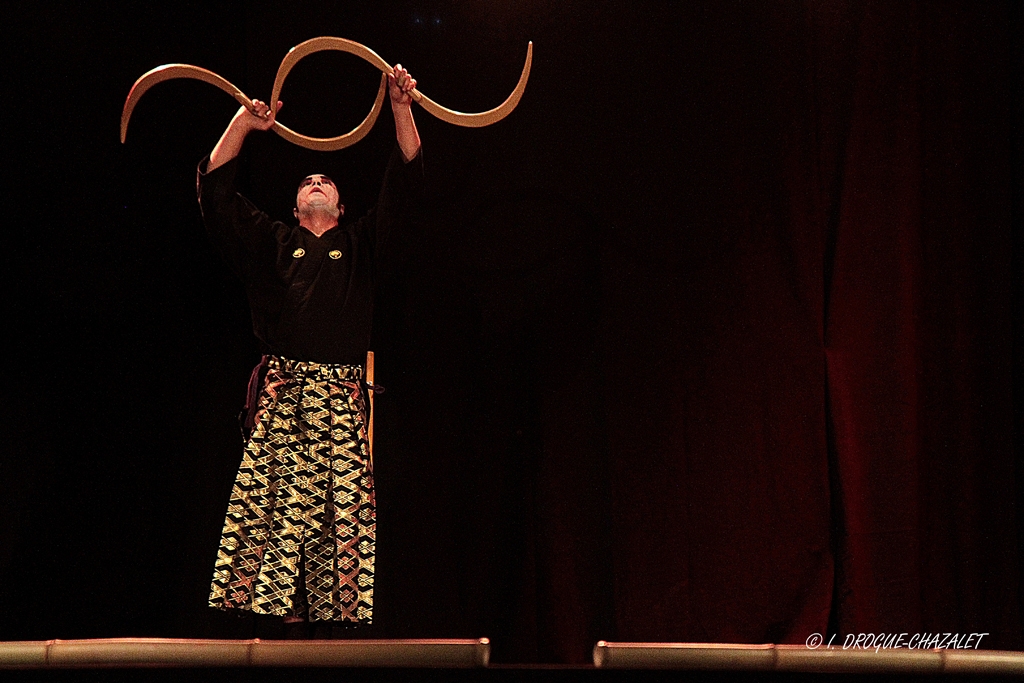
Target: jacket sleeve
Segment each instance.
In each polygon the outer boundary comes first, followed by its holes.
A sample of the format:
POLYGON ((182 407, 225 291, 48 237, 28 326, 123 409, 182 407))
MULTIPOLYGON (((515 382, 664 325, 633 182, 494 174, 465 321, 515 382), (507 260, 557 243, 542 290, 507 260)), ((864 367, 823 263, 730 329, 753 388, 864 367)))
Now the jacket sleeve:
POLYGON ((279 226, 238 192, 235 183, 239 159, 233 159, 211 171, 206 171, 210 157, 206 157, 199 163, 197 175, 197 191, 202 214, 210 239, 222 254, 235 274, 246 284, 250 283, 256 264, 268 258, 273 258, 279 226))
POLYGON ((422 147, 411 161, 405 162, 399 147, 396 145, 388 164, 376 206, 364 219, 373 247, 375 258, 380 259, 386 248, 390 237, 395 227, 406 217, 419 201, 422 190, 424 176, 422 147))

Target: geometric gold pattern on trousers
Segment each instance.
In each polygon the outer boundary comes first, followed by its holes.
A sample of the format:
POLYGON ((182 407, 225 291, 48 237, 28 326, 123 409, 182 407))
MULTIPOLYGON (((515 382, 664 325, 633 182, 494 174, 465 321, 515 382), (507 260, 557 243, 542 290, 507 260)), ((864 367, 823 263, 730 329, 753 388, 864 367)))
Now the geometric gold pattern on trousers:
POLYGON ((222 609, 241 609, 263 614, 306 617, 311 621, 372 622, 375 545, 375 505, 366 434, 365 396, 362 387, 362 367, 312 363, 271 357, 259 400, 254 430, 247 444, 229 502, 211 588, 210 605, 222 609))

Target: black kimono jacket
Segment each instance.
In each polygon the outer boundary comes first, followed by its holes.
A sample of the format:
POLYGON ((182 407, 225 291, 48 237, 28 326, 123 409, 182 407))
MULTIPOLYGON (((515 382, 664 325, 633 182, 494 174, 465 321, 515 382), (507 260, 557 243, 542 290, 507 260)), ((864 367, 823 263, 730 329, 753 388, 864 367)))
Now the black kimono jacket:
POLYGON ((208 158, 199 163, 197 186, 202 212, 209 234, 245 287, 252 312, 253 328, 264 353, 297 360, 362 366, 369 346, 376 272, 391 231, 420 188, 423 175, 422 154, 405 164, 397 146, 389 163, 376 207, 363 217, 328 230, 319 238, 307 229, 272 220, 238 193, 234 183, 238 165, 237 158, 207 173, 208 158))

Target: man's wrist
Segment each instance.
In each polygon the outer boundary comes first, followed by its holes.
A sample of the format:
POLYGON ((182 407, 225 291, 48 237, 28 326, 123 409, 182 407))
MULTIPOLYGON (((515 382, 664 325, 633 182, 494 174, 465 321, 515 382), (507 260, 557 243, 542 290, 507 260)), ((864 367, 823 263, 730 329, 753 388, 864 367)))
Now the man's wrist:
POLYGON ((258 128, 259 122, 259 118, 243 106, 236 114, 231 126, 235 127, 238 132, 246 134, 258 128))

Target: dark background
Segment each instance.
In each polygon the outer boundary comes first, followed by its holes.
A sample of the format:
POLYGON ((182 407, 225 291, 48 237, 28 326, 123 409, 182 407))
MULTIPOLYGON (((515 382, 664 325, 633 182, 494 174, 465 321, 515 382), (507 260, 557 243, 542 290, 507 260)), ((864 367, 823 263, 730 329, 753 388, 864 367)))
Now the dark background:
MULTIPOLYGON (((518 110, 490 129, 453 128, 416 109, 428 170, 428 190, 379 295, 374 347, 385 394, 377 403, 378 557, 376 634, 391 637, 492 637, 495 661, 582 662, 596 639, 800 643, 812 632, 988 632, 983 647, 1021 648, 1021 471, 1014 452, 1013 347, 1011 218, 1021 215, 1010 96, 1019 17, 1007 3, 891 2, 421 2, 42 5, 7 26, 4 276, 7 292, 0 566, 3 640, 129 636, 251 637, 261 626, 204 607, 223 515, 241 449, 235 418, 257 352, 242 291, 206 241, 194 195, 195 164, 214 144, 237 104, 205 83, 178 81, 158 85, 136 107, 126 145, 118 144, 119 111, 134 79, 160 63, 185 62, 211 69, 255 97, 268 98, 277 65, 291 46, 319 34, 349 37, 410 68, 424 93, 448 107, 472 112, 496 106, 515 85, 529 39, 536 43, 532 76, 518 110)), ((250 137, 241 174, 251 199, 275 216, 289 216, 297 179, 319 170, 336 178, 351 213, 371 206, 394 138, 388 106, 368 139, 330 155, 301 150, 268 133, 250 137)), ((281 122, 304 134, 327 136, 350 130, 368 112, 379 75, 348 54, 319 54, 302 61, 286 82, 281 122)))

